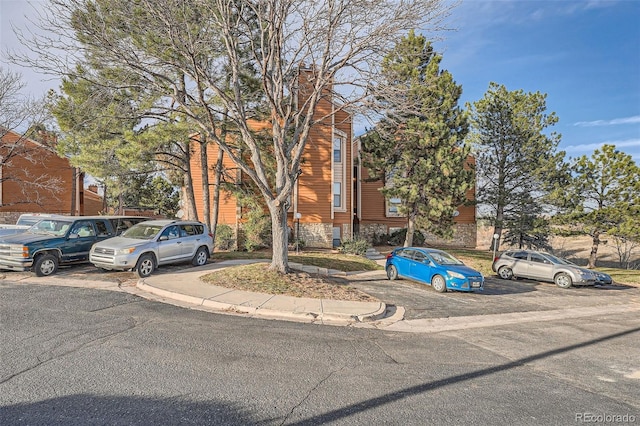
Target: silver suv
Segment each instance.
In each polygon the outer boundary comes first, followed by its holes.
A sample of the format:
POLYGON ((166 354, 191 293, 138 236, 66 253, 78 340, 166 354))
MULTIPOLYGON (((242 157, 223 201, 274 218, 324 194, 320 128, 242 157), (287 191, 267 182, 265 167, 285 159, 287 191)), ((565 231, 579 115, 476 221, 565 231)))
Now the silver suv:
POLYGON ((142 278, 147 277, 160 265, 191 261, 194 266, 204 265, 213 252, 213 239, 205 224, 197 221, 167 220, 151 220, 133 226, 117 237, 108 239, 95 244, 91 248, 89 259, 91 263, 97 267, 108 270, 134 270, 142 278))
POLYGON ((525 250, 513 250, 504 252, 501 256, 495 259, 492 266, 493 271, 497 273, 501 278, 509 280, 513 278, 525 278, 543 281, 553 282, 558 286, 562 288, 568 288, 574 285, 595 285, 598 281, 598 272, 580 267, 566 260, 547 253, 525 250))

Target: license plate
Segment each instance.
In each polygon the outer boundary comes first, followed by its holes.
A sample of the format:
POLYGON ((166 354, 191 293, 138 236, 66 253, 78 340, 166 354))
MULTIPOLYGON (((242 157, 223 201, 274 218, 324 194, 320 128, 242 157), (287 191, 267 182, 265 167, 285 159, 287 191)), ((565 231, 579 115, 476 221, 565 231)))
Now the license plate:
POLYGON ((477 288, 481 287, 481 282, 475 281, 474 280, 471 284, 472 289, 473 288, 477 288))

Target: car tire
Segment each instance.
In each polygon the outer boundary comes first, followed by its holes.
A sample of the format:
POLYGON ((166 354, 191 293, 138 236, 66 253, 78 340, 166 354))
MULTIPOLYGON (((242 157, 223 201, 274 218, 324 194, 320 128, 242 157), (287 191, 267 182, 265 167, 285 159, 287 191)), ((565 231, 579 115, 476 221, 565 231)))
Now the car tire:
POLYGON ((571 278, 569 274, 563 272, 555 276, 554 281, 557 286, 561 288, 566 289, 570 288, 573 284, 572 278, 571 278))
POLYGON ((440 293, 443 293, 447 291, 446 282, 444 278, 440 275, 435 275, 432 279, 431 284, 434 290, 440 293))
POLYGON ((156 268, 156 264, 154 256, 148 253, 142 255, 139 259, 136 265, 135 270, 137 274, 140 278, 145 278, 151 275, 156 268))
POLYGON ((398 273, 397 269, 394 265, 390 265, 386 270, 388 279, 392 281, 398 279, 398 273))
POLYGON ((208 255, 208 250, 204 247, 199 247, 194 256, 192 260, 192 265, 195 266, 202 266, 206 264, 209 256, 208 255))
POLYGON ((498 273, 499 277, 506 280, 510 280, 514 278, 512 269, 508 267, 504 266, 498 269, 498 273))
POLYGON ((36 275, 40 277, 49 276, 54 274, 57 270, 59 265, 57 257, 51 254, 42 254, 36 258, 34 264, 33 268, 36 275))

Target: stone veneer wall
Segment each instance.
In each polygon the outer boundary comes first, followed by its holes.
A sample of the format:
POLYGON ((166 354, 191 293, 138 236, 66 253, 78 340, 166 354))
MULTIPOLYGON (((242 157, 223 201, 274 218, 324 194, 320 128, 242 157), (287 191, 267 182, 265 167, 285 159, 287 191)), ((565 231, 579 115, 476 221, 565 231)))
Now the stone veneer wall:
POLYGON ((362 222, 359 226, 359 233, 358 237, 366 240, 372 242, 375 236, 385 235, 389 233, 389 226, 382 224, 362 224, 362 222))
POLYGON ((326 248, 333 248, 332 231, 332 224, 324 223, 300 223, 300 234, 299 238, 304 241, 305 247, 326 248))
MULTIPOLYGON (((314 223, 316 224, 300 223, 299 230, 300 233, 299 238, 304 241, 305 247, 320 248, 333 248, 332 229, 332 224, 314 223)), ((240 250, 245 236, 241 225, 237 227, 232 226, 233 231, 234 231, 235 243, 231 250, 240 250)), ((343 236, 349 236, 350 226, 347 224, 343 226, 343 236)), ((291 229, 290 227, 291 237, 290 239, 292 242, 295 237, 296 227, 295 223, 291 229)), ((343 240, 347 238, 349 237, 343 237, 343 240)))
MULTIPOLYGON (((458 247, 466 247, 475 248, 477 240, 477 225, 469 223, 471 224, 454 224, 454 235, 452 239, 445 239, 429 234, 425 234, 425 242, 430 245, 436 245, 458 247)), ((389 233, 388 226, 383 224, 360 224, 360 237, 372 242, 375 235, 383 235, 389 233)))
POLYGON ((425 242, 432 245, 474 248, 476 247, 477 239, 477 225, 469 223, 454 224, 454 233, 452 239, 445 239, 425 233, 425 242))
POLYGON ((0 224, 15 224, 22 213, 20 212, 0 212, 0 224))

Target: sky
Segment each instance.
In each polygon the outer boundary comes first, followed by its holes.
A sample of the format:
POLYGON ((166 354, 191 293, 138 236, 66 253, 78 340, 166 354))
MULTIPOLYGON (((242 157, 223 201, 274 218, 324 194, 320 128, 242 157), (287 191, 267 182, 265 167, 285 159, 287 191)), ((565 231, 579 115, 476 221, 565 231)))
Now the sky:
MULTIPOLYGON (((621 151, 631 155, 640 165, 640 0, 462 0, 445 22, 451 30, 439 33, 434 45, 443 55, 442 68, 448 70, 463 88, 462 103, 480 101, 492 81, 503 85, 510 91, 538 92, 547 94, 547 112, 555 112, 560 121, 549 130, 562 134, 560 148, 571 158, 590 154, 604 144, 613 144, 621 151)), ((39 5, 40 1, 16 0, 0 0, 0 50, 20 48, 10 24, 20 26, 26 23, 24 15, 35 15, 29 4, 39 5)), ((5 56, 0 53, 0 65, 21 73, 27 85, 26 92, 39 97, 51 88, 57 89, 58 82, 50 77, 7 63, 5 56)))

